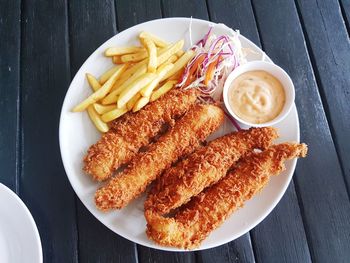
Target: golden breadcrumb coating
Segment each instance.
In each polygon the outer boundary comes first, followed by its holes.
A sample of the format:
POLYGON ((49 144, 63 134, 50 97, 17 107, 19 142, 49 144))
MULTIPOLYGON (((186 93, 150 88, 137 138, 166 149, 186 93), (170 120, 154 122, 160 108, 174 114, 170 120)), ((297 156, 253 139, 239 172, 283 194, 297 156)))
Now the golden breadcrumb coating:
POLYGON ((174 125, 174 120, 184 114, 195 102, 198 94, 193 90, 185 91, 174 89, 166 94, 158 100, 147 105, 146 107, 135 113, 128 113, 112 123, 111 128, 107 133, 103 134, 100 140, 95 144, 90 147, 84 159, 84 171, 92 176, 92 178, 98 181, 102 181, 110 177, 115 170, 121 165, 129 162, 142 146, 148 145, 151 139, 156 136, 161 129, 165 122, 174 125))
POLYGON ((198 149, 187 158, 183 160, 173 167, 167 170, 156 182, 150 192, 145 204, 145 210, 152 209, 161 214, 165 214, 189 201, 192 196, 196 196, 205 188, 215 183, 226 175, 229 168, 240 158, 255 148, 264 149, 268 148, 277 137, 277 133, 275 129, 271 127, 265 128, 252 128, 248 130, 243 130, 226 135, 211 142, 206 146, 198 149))
POLYGON ((284 160, 300 157, 305 157, 307 152, 307 146, 303 144, 284 143, 284 144, 275 145, 266 150, 261 153, 255 153, 241 161, 234 170, 230 172, 216 184, 210 187, 194 198, 171 218, 164 217, 150 209, 145 211, 145 215, 147 222, 147 234, 149 238, 162 245, 190 249, 198 247, 203 240, 215 229, 223 223, 226 218, 236 210, 243 206, 244 202, 248 200, 262 189, 268 182, 271 176, 279 174, 285 169, 284 160))
POLYGON ((224 113, 221 108, 213 105, 203 105, 197 104, 192 107, 168 132, 160 137, 158 141, 151 145, 147 151, 137 154, 132 160, 128 168, 120 174, 109 181, 108 184, 98 190, 95 195, 96 206, 101 210, 118 209, 122 208, 142 193, 150 183, 158 177, 166 169, 170 167, 172 163, 176 161, 182 156, 190 153, 199 146, 201 142, 221 125, 224 119, 224 113))

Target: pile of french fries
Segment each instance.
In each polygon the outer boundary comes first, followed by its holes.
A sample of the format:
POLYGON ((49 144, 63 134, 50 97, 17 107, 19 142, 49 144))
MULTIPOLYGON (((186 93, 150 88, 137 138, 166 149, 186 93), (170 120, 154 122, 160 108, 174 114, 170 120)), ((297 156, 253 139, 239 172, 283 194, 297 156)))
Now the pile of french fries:
POLYGON ((154 101, 173 88, 178 81, 187 63, 191 60, 194 55, 193 50, 183 51, 184 40, 180 40, 176 43, 170 44, 150 33, 146 32, 142 32, 139 36, 141 46, 111 47, 104 52, 106 57, 112 58, 114 66, 106 72, 101 75, 99 79, 88 73, 86 75, 87 80, 93 91, 89 97, 73 108, 73 112, 80 112, 86 110, 98 130, 102 132, 107 132, 109 128, 108 122, 116 119, 129 111, 137 112, 150 102, 154 101))

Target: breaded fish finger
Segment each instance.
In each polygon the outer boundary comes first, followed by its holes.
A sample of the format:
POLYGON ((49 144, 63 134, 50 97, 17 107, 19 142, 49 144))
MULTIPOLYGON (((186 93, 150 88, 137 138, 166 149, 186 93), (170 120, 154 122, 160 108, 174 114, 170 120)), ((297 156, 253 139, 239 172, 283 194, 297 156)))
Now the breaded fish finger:
POLYGON ((128 168, 120 174, 109 181, 107 185, 96 191, 95 198, 96 205, 100 210, 118 209, 122 208, 142 193, 150 183, 154 180, 166 169, 181 156, 191 153, 204 139, 222 124, 224 117, 223 110, 219 107, 212 105, 195 105, 179 120, 176 122, 175 126, 166 133, 160 137, 158 141, 151 145, 147 151, 136 155, 132 160, 128 168))
POLYGON ((187 158, 183 160, 173 167, 169 169, 158 179, 150 192, 145 204, 145 209, 154 209, 157 213, 165 214, 178 207, 188 202, 192 196, 196 196, 205 188, 215 183, 226 175, 229 168, 240 158, 255 148, 264 149, 268 148, 278 136, 276 130, 270 126, 265 128, 252 128, 248 130, 243 130, 226 135, 211 142, 207 146, 198 149, 187 158))
POLYGON ((243 206, 244 202, 248 200, 262 189, 268 182, 271 176, 279 174, 285 169, 284 164, 285 160, 297 157, 305 157, 307 152, 307 146, 304 144, 285 143, 273 146, 262 153, 254 154, 239 163, 237 167, 216 184, 208 188, 199 195, 194 198, 172 218, 167 218, 155 213, 151 210, 146 210, 145 214, 147 222, 147 233, 148 237, 157 243, 163 245, 189 249, 198 247, 202 241, 228 217, 234 211, 243 206))
POLYGON ((174 89, 156 101, 151 103, 141 110, 136 113, 129 113, 112 123, 111 130, 102 135, 101 139, 95 144, 90 147, 84 159, 84 171, 92 176, 92 178, 98 181, 102 181, 110 177, 115 170, 121 165, 130 161, 133 156, 138 152, 141 147, 147 145, 151 139, 157 135, 161 129, 164 123, 173 124, 175 119, 181 116, 195 103, 197 95, 195 91, 183 91, 178 89, 174 89))

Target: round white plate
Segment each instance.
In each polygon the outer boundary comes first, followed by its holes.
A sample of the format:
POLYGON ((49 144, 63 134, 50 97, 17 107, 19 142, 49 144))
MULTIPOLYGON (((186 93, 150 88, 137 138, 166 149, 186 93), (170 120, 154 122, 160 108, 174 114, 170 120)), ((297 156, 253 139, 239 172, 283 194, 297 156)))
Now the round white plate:
POLYGON ((28 209, 22 201, 17 195, 4 185, 0 183, 0 263, 20 263, 24 262, 31 263, 40 263, 43 261, 42 256, 42 250, 40 238, 34 219, 28 209))
MULTIPOLYGON (((143 213, 143 203, 145 194, 121 210, 107 213, 103 213, 96 209, 94 202, 94 194, 99 185, 91 180, 82 170, 82 160, 89 146, 97 141, 100 135, 96 130, 86 113, 72 113, 71 109, 84 98, 88 96, 91 92, 85 77, 85 73, 89 72, 97 77, 113 65, 110 60, 104 57, 103 52, 108 47, 138 44, 137 37, 141 31, 148 31, 170 42, 174 42, 182 38, 185 38, 185 49, 190 46, 189 30, 190 18, 167 18, 148 22, 134 26, 114 36, 97 49, 85 62, 75 76, 66 95, 62 108, 59 133, 61 154, 66 172, 72 186, 78 196, 90 212, 107 227, 116 233, 132 241, 142 245, 154 248, 173 251, 182 251, 178 249, 158 246, 148 239, 145 233, 146 223, 143 213)), ((279 176, 273 178, 267 187, 258 195, 246 203, 245 207, 235 213, 220 227, 216 230, 204 241, 199 249, 205 249, 218 246, 237 238, 251 229, 264 219, 271 211, 282 197, 292 177, 296 163, 296 159, 287 163, 287 170, 279 176)), ((299 141, 299 126, 297 113, 295 105, 289 115, 283 122, 276 126, 279 130, 281 137, 279 141, 299 141)), ((210 22, 201 20, 192 19, 192 41, 196 43, 208 30, 210 22)), ((261 60, 264 56, 263 51, 242 35, 241 40, 243 47, 253 50, 247 57, 248 61, 255 60, 261 60)), ((227 121, 210 139, 232 130, 231 124, 227 121)), ((229 28, 221 24, 215 24, 213 31, 216 35, 228 33, 229 28)), ((264 59, 271 61, 268 57, 264 59)))

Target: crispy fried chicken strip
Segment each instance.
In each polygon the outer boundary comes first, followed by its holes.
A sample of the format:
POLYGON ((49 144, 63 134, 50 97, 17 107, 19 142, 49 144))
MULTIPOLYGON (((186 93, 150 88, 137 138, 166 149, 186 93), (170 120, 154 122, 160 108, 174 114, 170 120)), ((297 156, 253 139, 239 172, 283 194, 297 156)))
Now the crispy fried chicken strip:
POLYGON ((101 210, 118 209, 125 207, 131 201, 141 194, 152 181, 156 179, 159 175, 181 156, 191 153, 194 149, 198 147, 202 141, 222 124, 224 117, 223 110, 219 107, 212 105, 198 105, 192 107, 181 119, 177 121, 174 127, 165 134, 159 138, 159 140, 150 146, 146 152, 140 153, 133 158, 128 168, 120 174, 109 181, 107 185, 101 188, 96 192, 95 197, 96 206, 101 210))
POLYGON ((162 125, 165 123, 173 124, 175 119, 183 115, 196 101, 196 94, 193 90, 185 91, 174 89, 155 102, 151 103, 141 110, 135 113, 129 113, 112 123, 111 130, 102 135, 101 139, 95 144, 90 147, 84 159, 84 171, 92 176, 92 178, 98 181, 102 181, 110 177, 115 170, 121 165, 130 161, 132 157, 136 154, 141 147, 147 145, 151 138, 155 137, 161 129, 162 125))
POLYGON ((156 182, 149 194, 145 204, 145 210, 152 209, 161 214, 167 214, 172 210, 188 202, 192 196, 196 196, 205 188, 215 183, 226 175, 229 168, 240 158, 255 148, 264 149, 268 148, 272 143, 272 141, 278 137, 276 130, 270 126, 265 128, 252 128, 248 130, 244 130, 226 135, 211 142, 206 146, 198 149, 187 158, 183 160, 176 165, 165 172, 156 182))
POLYGON ((271 176, 279 174, 285 169, 284 164, 285 160, 297 157, 305 157, 307 152, 307 146, 304 144, 283 143, 272 147, 261 153, 254 154, 240 162, 238 166, 225 177, 216 184, 208 188, 199 195, 195 197, 176 214, 174 218, 167 218, 150 210, 146 210, 145 214, 147 222, 147 234, 149 238, 162 245, 190 249, 198 247, 203 240, 215 229, 222 224, 227 217, 234 211, 243 206, 244 202, 248 200, 262 189, 268 182, 271 176))

